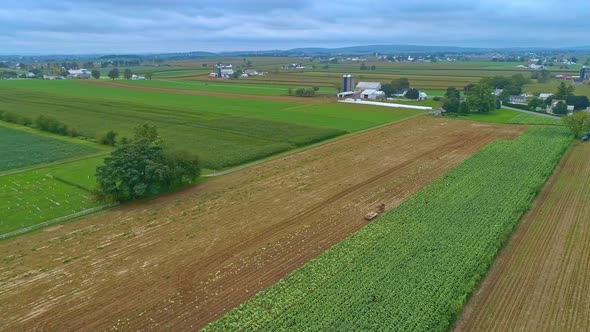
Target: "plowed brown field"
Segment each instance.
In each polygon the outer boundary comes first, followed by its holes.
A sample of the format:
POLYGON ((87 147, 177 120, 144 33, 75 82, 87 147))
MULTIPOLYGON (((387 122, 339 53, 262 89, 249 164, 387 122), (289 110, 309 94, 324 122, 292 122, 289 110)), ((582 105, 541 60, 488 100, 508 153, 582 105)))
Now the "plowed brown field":
POLYGON ((522 220, 519 227, 497 260, 479 290, 469 302, 462 316, 457 323, 455 331, 590 331, 590 144, 577 144, 563 161, 536 201, 532 209, 522 220))
POLYGON ((193 330, 218 317, 365 225, 364 215, 383 202, 389 210, 496 138, 516 138, 526 127, 488 125, 424 117, 419 117, 366 132, 282 158, 263 163, 151 201, 137 203, 0 243, 0 331, 43 330, 193 330))

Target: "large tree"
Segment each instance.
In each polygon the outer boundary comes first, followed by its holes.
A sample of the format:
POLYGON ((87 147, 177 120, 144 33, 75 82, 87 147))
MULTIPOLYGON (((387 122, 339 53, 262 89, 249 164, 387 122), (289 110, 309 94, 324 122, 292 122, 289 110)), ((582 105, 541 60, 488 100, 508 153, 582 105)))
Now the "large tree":
POLYGON ((96 69, 93 69, 91 72, 92 77, 95 79, 99 79, 101 75, 100 71, 96 69))
POLYGON ((406 92, 405 97, 409 99, 416 100, 419 98, 419 90, 412 88, 411 88, 406 92))
POLYGON ((110 70, 108 74, 109 78, 112 78, 110 79, 114 80, 120 77, 120 73, 118 68, 114 68, 110 70))
POLYGON ((112 199, 120 201, 131 200, 154 195, 171 189, 176 186, 193 182, 200 174, 199 159, 186 153, 166 151, 160 142, 159 136, 150 130, 146 131, 144 125, 143 129, 136 130, 135 138, 132 142, 120 145, 105 159, 104 165, 97 167, 96 176, 98 186, 97 197, 103 199, 112 199))
POLYGON ((557 91, 554 96, 555 99, 560 100, 565 100, 569 97, 574 95, 574 87, 571 85, 566 85, 565 82, 561 82, 557 89, 557 91))
POLYGON ((586 112, 577 112, 573 114, 562 117, 566 125, 572 132, 578 138, 579 138, 586 134, 590 132, 590 113, 586 112))
POLYGON ((131 70, 131 69, 126 68, 128 69, 125 69, 124 74, 124 78, 128 80, 133 76, 133 74, 131 70))
POLYGON ((446 91, 445 96, 447 99, 455 101, 459 101, 460 99, 460 91, 454 87, 448 87, 446 91))
POLYGON ((470 109, 471 110, 481 113, 487 113, 494 110, 496 105, 496 98, 493 93, 493 89, 489 85, 483 84, 478 84, 473 87, 470 93, 467 97, 467 102, 470 109))
POLYGON ((391 84, 396 91, 399 92, 406 90, 410 88, 410 83, 408 79, 406 78, 401 78, 393 80, 392 80, 391 84))

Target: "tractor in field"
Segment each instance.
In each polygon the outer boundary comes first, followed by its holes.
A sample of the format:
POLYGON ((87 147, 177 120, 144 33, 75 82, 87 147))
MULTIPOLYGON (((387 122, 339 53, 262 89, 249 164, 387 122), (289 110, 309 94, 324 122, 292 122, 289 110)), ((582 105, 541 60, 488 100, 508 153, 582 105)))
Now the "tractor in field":
POLYGON ((368 221, 370 221, 376 218, 385 211, 385 204, 380 204, 376 209, 376 210, 370 212, 365 215, 365 219, 368 221))

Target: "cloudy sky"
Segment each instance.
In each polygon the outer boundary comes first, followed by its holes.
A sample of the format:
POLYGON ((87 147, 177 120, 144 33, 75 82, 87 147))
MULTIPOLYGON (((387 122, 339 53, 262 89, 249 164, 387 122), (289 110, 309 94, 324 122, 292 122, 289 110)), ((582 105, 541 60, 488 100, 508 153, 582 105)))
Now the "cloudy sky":
POLYGON ((371 1, 269 0, 2 0, 0 4, 0 54, 93 53, 128 52, 173 52, 287 49, 299 47, 332 47, 377 44, 394 44, 489 47, 537 46, 550 47, 590 45, 590 0, 502 0, 375 0, 371 1))

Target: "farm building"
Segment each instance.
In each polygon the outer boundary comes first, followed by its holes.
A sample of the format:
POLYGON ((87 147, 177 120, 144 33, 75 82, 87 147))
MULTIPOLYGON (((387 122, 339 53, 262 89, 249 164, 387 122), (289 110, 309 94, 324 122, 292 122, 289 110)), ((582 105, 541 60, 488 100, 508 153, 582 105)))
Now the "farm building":
POLYGON ((381 99, 385 98, 385 93, 382 91, 381 91, 374 89, 364 89, 360 94, 360 98, 363 99, 381 99))
POLYGON ((356 85, 355 90, 355 92, 362 92, 367 89, 380 90, 381 90, 381 83, 377 82, 360 82, 356 85))
POLYGON ((419 94, 418 100, 423 101, 421 100, 426 100, 428 97, 428 95, 424 92, 420 91, 419 94))
POLYGON ((352 91, 344 91, 346 92, 341 92, 337 94, 337 97, 340 98, 345 98, 354 96, 354 92, 352 91))
POLYGON ((89 70, 85 69, 71 69, 69 70, 68 71, 68 78, 83 79, 87 79, 91 78, 91 73, 89 70))
POLYGON ((523 95, 517 96, 513 95, 509 97, 510 99, 510 103, 522 104, 526 103, 526 97, 522 96, 523 95))
POLYGON ((545 100, 553 96, 553 94, 551 93, 541 93, 539 96, 540 99, 544 101, 545 100))

